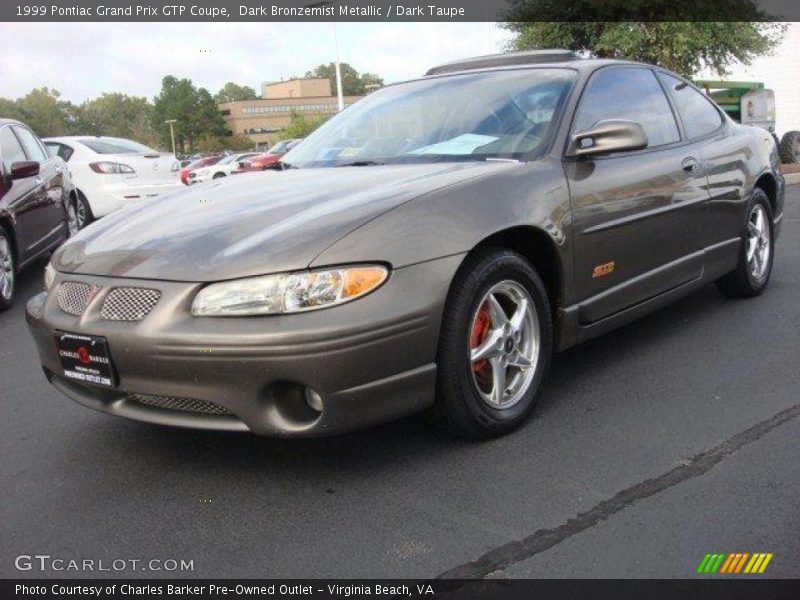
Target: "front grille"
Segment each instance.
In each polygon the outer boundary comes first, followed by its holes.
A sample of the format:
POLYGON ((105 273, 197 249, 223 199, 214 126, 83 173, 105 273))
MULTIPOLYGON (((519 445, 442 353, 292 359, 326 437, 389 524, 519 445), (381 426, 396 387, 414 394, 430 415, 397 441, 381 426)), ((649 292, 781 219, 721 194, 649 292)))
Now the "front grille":
POLYGON ((212 402, 196 399, 162 396, 138 394, 130 394, 129 399, 141 404, 148 406, 170 410, 213 415, 228 416, 233 414, 228 409, 216 404, 212 402))
POLYGON ((57 291, 57 301, 60 308, 67 313, 76 316, 82 315, 91 300, 100 288, 95 286, 84 283, 71 281, 66 281, 59 284, 57 291))
POLYGON ((161 294, 158 290, 130 287, 120 287, 112 290, 105 299, 101 311, 101 315, 104 319, 114 321, 139 321, 148 315, 160 299, 161 294))

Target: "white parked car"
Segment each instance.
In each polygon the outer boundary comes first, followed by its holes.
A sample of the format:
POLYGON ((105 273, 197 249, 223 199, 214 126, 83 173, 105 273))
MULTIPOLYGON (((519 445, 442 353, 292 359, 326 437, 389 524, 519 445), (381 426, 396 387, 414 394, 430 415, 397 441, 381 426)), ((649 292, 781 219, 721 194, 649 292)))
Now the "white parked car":
POLYGON ((257 152, 248 152, 246 153, 232 154, 225 157, 215 164, 198 168, 189 172, 188 177, 188 184, 190 185, 230 175, 233 171, 237 169, 239 162, 261 154, 257 152))
POLYGON ((159 152, 142 144, 126 139, 101 136, 46 137, 43 141, 52 154, 60 157, 67 163, 76 191, 75 211, 79 228, 132 202, 183 188, 179 176, 179 163, 173 154, 159 152))

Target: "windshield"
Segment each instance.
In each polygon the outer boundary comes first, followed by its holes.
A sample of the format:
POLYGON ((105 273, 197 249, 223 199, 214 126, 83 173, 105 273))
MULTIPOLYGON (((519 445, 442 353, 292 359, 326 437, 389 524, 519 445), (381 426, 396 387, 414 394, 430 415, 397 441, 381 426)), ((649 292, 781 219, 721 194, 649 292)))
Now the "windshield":
POLYGON ((217 164, 221 165, 230 163, 237 159, 241 155, 228 155, 221 159, 217 164))
POLYGON ((278 154, 286 152, 291 140, 285 140, 277 142, 273 147, 269 148, 267 152, 271 154, 278 154))
POLYGON ((283 163, 295 167, 319 167, 352 164, 374 164, 463 160, 484 160, 488 158, 522 158, 543 150, 549 140, 575 75, 574 71, 566 69, 538 68, 466 74, 420 80, 387 87, 373 93, 330 120, 284 157, 283 163))
POLYGON ((98 154, 158 154, 157 151, 142 144, 130 140, 118 138, 85 138, 78 140, 83 144, 98 154))

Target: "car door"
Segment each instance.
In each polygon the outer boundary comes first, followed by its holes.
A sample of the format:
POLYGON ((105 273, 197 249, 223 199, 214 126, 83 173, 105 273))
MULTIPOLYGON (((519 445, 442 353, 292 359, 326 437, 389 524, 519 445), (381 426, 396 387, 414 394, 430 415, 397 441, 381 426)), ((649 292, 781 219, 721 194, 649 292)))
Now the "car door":
POLYGON ((42 240, 46 229, 41 210, 43 190, 39 176, 33 176, 11 180, 11 168, 14 163, 29 160, 11 125, 5 125, 0 128, 0 156, 2 156, 2 167, 4 183, 8 190, 4 197, 3 210, 8 212, 14 221, 15 225, 19 257, 18 264, 23 263, 36 255, 38 246, 42 240))
POLYGON ((699 217, 708 198, 707 179, 696 147, 686 146, 671 104, 653 70, 645 66, 615 66, 598 69, 586 84, 572 123, 571 134, 586 130, 603 120, 614 119, 630 120, 641 124, 647 136, 647 148, 580 158, 566 158, 564 164, 571 196, 574 243, 575 292, 579 302, 579 318, 583 324, 592 323, 700 277, 703 270, 699 217))
POLYGON ((47 247, 66 233, 66 204, 67 200, 66 179, 63 163, 51 155, 36 135, 26 127, 13 125, 12 128, 16 134, 29 160, 40 163, 39 180, 42 188, 41 192, 40 203, 37 209, 41 211, 40 215, 43 233, 41 245, 47 247))
POLYGON ((750 170, 748 166, 751 152, 747 137, 731 135, 719 108, 701 92, 688 83, 668 73, 658 72, 659 77, 673 99, 684 128, 687 139, 699 146, 708 175, 710 199, 704 217, 702 236, 709 255, 708 260, 716 260, 721 262, 720 268, 734 269, 737 261, 745 199, 743 192, 750 170))

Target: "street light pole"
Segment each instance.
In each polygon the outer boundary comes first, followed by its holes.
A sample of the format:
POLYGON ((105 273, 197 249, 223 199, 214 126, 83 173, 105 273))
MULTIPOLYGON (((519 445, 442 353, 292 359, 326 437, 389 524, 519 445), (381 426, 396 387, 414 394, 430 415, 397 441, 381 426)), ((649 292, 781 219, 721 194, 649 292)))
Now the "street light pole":
POLYGON ((176 152, 176 148, 174 132, 174 125, 177 121, 177 119, 170 119, 165 121, 165 123, 169 124, 170 130, 171 139, 173 155, 177 156, 176 152))
MULTIPOLYGON (((338 111, 341 112, 344 108, 341 71, 339 50, 337 26, 334 13, 333 27, 335 47, 335 75, 337 90, 337 95, 338 111)), ((319 1, 305 5, 306 7, 335 6, 336 0, 319 0, 319 1)))
POLYGON ((344 108, 341 71, 338 39, 337 26, 336 21, 334 21, 333 26, 335 46, 336 58, 335 67, 337 91, 338 111, 341 112, 344 108))

